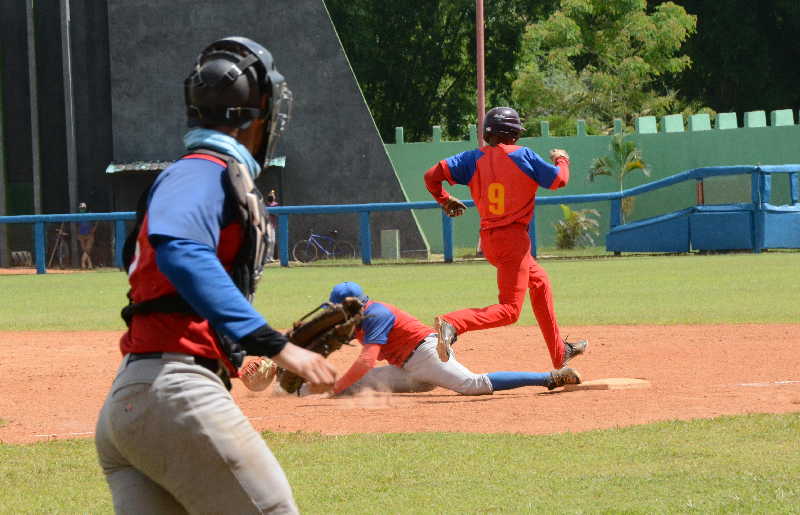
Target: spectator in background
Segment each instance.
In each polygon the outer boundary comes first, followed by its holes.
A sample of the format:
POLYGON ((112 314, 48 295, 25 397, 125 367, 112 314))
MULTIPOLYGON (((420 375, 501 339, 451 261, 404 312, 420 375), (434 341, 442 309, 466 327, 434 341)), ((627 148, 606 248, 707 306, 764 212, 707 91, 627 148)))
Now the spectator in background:
POLYGON ((265 200, 266 211, 268 215, 267 224, 267 249, 266 253, 268 262, 273 262, 275 257, 276 234, 277 220, 277 216, 269 213, 269 208, 278 206, 277 198, 275 190, 273 189, 266 195, 265 200))
MULTIPOLYGON (((96 224, 89 221, 82 221, 78 223, 78 240, 81 247, 81 269, 93 269, 93 265, 91 257, 91 253, 93 248, 95 238, 96 224)), ((79 213, 87 213, 87 204, 82 201, 79 205, 79 213)))

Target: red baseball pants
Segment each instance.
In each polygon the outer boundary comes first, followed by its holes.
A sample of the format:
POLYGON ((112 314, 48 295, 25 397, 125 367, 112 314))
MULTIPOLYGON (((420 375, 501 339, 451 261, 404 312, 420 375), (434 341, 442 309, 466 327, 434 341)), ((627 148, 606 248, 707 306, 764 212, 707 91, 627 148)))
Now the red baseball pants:
POLYGON ((530 253, 530 240, 526 226, 515 223, 504 227, 482 230, 480 234, 482 250, 488 261, 497 269, 498 303, 484 308, 471 308, 455 311, 444 315, 445 319, 450 322, 459 334, 469 331, 492 328, 512 324, 518 320, 525 300, 525 292, 529 290, 533 311, 548 348, 554 368, 561 368, 564 355, 564 343, 561 338, 555 314, 550 281, 545 271, 533 258, 530 253))

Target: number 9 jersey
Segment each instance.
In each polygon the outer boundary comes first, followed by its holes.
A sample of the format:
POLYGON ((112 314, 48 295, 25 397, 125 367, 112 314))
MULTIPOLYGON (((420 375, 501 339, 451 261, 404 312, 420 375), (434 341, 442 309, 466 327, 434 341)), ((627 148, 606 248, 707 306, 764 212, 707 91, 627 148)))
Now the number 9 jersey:
POLYGON ((569 160, 565 157, 556 158, 556 165, 550 164, 529 148, 523 146, 502 144, 487 146, 457 154, 441 161, 426 173, 425 178, 428 189, 440 203, 449 197, 441 188, 441 181, 446 180, 451 184, 463 184, 469 187, 480 216, 481 229, 491 229, 517 223, 528 225, 533 215, 536 192, 539 186, 555 189, 565 186, 569 179, 569 160))

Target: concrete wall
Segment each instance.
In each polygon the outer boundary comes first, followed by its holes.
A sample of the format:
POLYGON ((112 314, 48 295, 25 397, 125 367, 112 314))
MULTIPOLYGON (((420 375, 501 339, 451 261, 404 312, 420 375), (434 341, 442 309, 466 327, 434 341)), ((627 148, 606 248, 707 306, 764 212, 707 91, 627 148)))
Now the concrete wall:
MULTIPOLYGON (((125 0, 108 0, 114 161, 172 160, 183 151, 181 137, 185 130, 182 83, 199 52, 213 40, 230 35, 244 35, 261 43, 272 52, 279 70, 284 74, 295 96, 293 118, 281 143, 287 167, 258 180, 262 190, 276 188, 281 205, 299 205, 405 201, 404 194, 342 48, 322 0, 238 0, 234 9, 229 3, 209 0, 143 0, 132 3, 125 0)), ((400 229, 402 252, 421 251, 427 255, 427 247, 415 218, 408 212, 377 214, 373 220, 375 250, 379 249, 381 229, 400 229)), ((338 227, 342 236, 356 242, 359 227, 354 216, 292 217, 290 232, 294 242, 312 228, 318 232, 338 227)), ((114 208, 131 210, 132 204, 114 208)))
MULTIPOLYGON (((800 163, 800 128, 790 116, 791 124, 781 125, 771 116, 772 125, 760 124, 731 129, 711 128, 699 131, 697 123, 691 124, 695 130, 684 130, 682 117, 678 126, 667 126, 664 120, 657 120, 653 117, 644 117, 638 126, 640 130, 629 136, 640 147, 652 171, 650 178, 635 173, 626 179, 624 186, 628 188, 694 168, 705 166, 800 163)), ((587 173, 593 159, 607 154, 611 136, 577 136, 570 137, 546 137, 524 138, 519 141, 545 157, 551 148, 565 148, 571 155, 571 178, 568 186, 556 191, 540 190, 539 196, 579 194, 615 191, 617 182, 608 177, 599 177, 593 182, 588 182, 587 173)), ((474 147, 473 141, 386 144, 387 148, 410 200, 430 200, 421 175, 436 162, 451 155, 474 147)), ((687 182, 637 197, 630 222, 695 205, 695 186, 687 182)), ((705 203, 750 202, 749 178, 727 177, 709 179, 705 183, 705 203)), ((539 246, 554 246, 555 236, 553 224, 562 217, 558 206, 541 206, 536 209, 537 238, 539 246)), ((478 219, 474 209, 469 211, 455 222, 455 247, 474 247, 477 239, 478 219)), ((420 220, 434 252, 441 252, 441 224, 438 211, 421 212, 420 220)), ((604 232, 608 230, 609 212, 608 203, 572 205, 573 209, 594 208, 601 212, 601 234, 597 245, 604 245, 604 232)), ((772 203, 781 204, 789 201, 789 181, 775 180, 772 203)), ((458 198, 469 198, 469 190, 463 186, 445 187, 458 198)), ((756 121, 762 118, 752 115, 746 117, 756 121)), ((674 123, 677 119, 669 117, 668 122, 674 123)), ((732 113, 734 125, 737 114, 732 113)))

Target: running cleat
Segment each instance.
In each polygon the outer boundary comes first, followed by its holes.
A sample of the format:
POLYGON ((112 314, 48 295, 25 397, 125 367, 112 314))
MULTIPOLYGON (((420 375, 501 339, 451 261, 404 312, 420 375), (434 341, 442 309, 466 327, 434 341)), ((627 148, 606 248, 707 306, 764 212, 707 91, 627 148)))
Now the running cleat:
POLYGON ((575 370, 569 367, 565 367, 560 369, 551 371, 551 376, 546 387, 550 390, 567 385, 580 384, 581 380, 580 374, 575 370))
POLYGON ((565 338, 564 343, 565 347, 564 352, 564 357, 562 363, 562 368, 566 366, 569 361, 573 358, 586 352, 589 344, 588 340, 579 340, 575 342, 568 342, 565 338))
POLYGON ((457 333, 455 329, 451 324, 441 317, 436 317, 434 321, 434 328, 438 336, 437 351, 438 356, 441 362, 447 362, 449 359, 452 352, 451 346, 457 339, 457 333))

